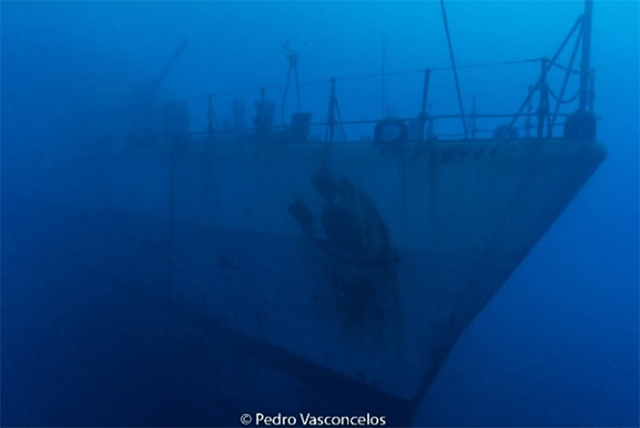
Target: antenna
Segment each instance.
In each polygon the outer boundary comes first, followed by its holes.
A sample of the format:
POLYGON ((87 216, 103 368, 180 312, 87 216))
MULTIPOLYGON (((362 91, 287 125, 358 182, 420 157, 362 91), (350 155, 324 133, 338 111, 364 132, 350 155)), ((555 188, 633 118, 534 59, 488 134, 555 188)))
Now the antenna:
POLYGON ((386 86, 385 78, 386 56, 386 37, 384 32, 382 33, 381 50, 381 54, 382 52, 381 59, 381 112, 384 117, 385 112, 385 108, 386 86))
POLYGON ((579 110, 585 110, 588 103, 589 93, 590 67, 590 55, 592 14, 593 4, 592 0, 585 0, 585 7, 582 22, 582 52, 580 76, 579 105, 579 110))
POLYGON ((292 72, 295 80, 295 85, 297 105, 297 111, 300 112, 301 110, 300 91, 298 74, 297 67, 298 54, 293 51, 288 41, 283 43, 283 47, 287 53, 287 58, 289 62, 289 66, 285 88, 281 105, 281 109, 282 121, 285 125, 285 116, 284 118, 285 105, 288 93, 291 77, 292 72))

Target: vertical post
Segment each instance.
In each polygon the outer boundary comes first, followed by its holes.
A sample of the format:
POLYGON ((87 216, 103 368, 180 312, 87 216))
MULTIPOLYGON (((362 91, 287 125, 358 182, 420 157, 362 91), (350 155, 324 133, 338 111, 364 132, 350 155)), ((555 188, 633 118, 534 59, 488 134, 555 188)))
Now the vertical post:
POLYGON ((427 110, 427 132, 426 132, 428 141, 434 137, 434 122, 433 118, 430 117, 431 107, 432 106, 428 105, 427 110))
POLYGON ((325 138, 330 142, 333 143, 334 139, 335 123, 335 106, 336 100, 335 96, 336 86, 336 78, 331 78, 331 90, 329 102, 327 130, 325 138))
MULTIPOLYGON (((527 115, 525 123, 525 127, 526 137, 529 138, 532 125, 531 122, 531 115, 533 108, 531 100, 531 98, 529 98, 529 100, 527 104, 527 115)), ((528 85, 528 92, 531 93, 532 89, 532 85, 528 85)))
POLYGON ((255 132, 257 136, 259 141, 263 142, 265 138, 265 134, 267 131, 267 122, 265 116, 266 92, 266 90, 263 86, 260 90, 260 98, 259 111, 257 115, 257 119, 254 124, 255 132))
POLYGON ((294 57, 294 73, 296 88, 297 110, 298 113, 302 112, 301 111, 301 102, 300 89, 298 72, 297 67, 297 57, 298 59, 297 53, 294 57))
POLYGON ((209 139, 210 144, 213 144, 213 118, 212 99, 212 95, 208 93, 207 98, 207 109, 208 107, 207 115, 208 123, 207 127, 207 131, 209 139))
POLYGON ((177 136, 169 135, 170 148, 169 159, 169 177, 168 189, 169 195, 168 244, 169 252, 168 252, 166 285, 167 309, 167 316, 165 330, 165 338, 169 339, 173 316, 173 287, 175 239, 174 240, 175 230, 175 178, 176 156, 177 136))
POLYGON ((264 120, 265 108, 265 104, 266 90, 263 86, 261 89, 260 109, 260 116, 261 120, 264 120))
POLYGON ((428 67, 424 72, 424 78, 422 99, 420 115, 419 114, 420 126, 420 141, 424 141, 424 136, 425 124, 428 119, 427 109, 428 101, 428 96, 430 80, 430 75, 431 71, 428 67))
POLYGON ((537 127, 537 136, 540 140, 543 136, 545 119, 548 113, 548 90, 546 76, 547 72, 548 60, 547 58, 541 58, 540 95, 539 104, 537 114, 538 118, 537 127))
POLYGON ((579 107, 581 111, 585 110, 589 102, 589 91, 590 59, 591 34, 592 14, 593 3, 592 0, 585 0, 585 7, 582 22, 582 52, 580 76, 579 107))
POLYGON ((595 72, 592 68, 590 75, 589 96, 588 108, 591 113, 593 113, 594 104, 595 96, 595 91, 594 87, 595 81, 595 72))
POLYGON ((382 48, 381 71, 381 114, 383 118, 385 114, 386 94, 385 68, 386 58, 386 39, 384 31, 382 34, 382 48))
POLYGON ((473 141, 474 139, 475 141, 477 132, 476 119, 477 114, 476 109, 477 96, 473 94, 472 108, 471 112, 471 116, 469 125, 471 129, 471 137, 473 141))

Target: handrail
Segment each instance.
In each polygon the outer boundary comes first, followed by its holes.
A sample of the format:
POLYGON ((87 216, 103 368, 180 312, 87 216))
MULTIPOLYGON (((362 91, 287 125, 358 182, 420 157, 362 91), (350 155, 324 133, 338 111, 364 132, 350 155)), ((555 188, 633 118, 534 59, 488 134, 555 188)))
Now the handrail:
MULTIPOLYGON (((334 127, 356 125, 376 125, 380 120, 353 120, 339 121, 334 119, 334 121, 327 121, 310 123, 308 127, 320 128, 332 126, 334 127)), ((222 129, 215 132, 218 135, 222 135, 245 134, 255 132, 257 128, 250 128, 241 130, 233 129, 222 129)), ((515 115, 512 113, 500 113, 498 114, 474 114, 475 119, 488 119, 511 118, 515 115)), ((448 119, 460 119, 462 115, 456 114, 441 114, 427 117, 429 121, 443 120, 448 119)), ((274 125, 271 130, 277 132, 281 132, 291 129, 290 125, 274 125)), ((194 137, 210 135, 209 130, 204 131, 192 132, 189 134, 194 137)), ((400 122, 416 121, 420 121, 420 117, 398 118, 400 122)), ((495 129, 483 129, 479 128, 475 131, 481 133, 493 132, 495 129)), ((538 117, 539 112, 520 115, 523 117, 538 117)), ((566 118, 571 115, 558 113, 558 117, 566 118)), ((565 125, 563 123, 555 123, 549 125, 553 127, 565 125)), ((464 136, 464 133, 456 134, 439 134, 445 136, 449 135, 464 136)), ((325 137, 325 142, 331 143, 331 137, 325 137)), ((526 129, 526 125, 514 128, 518 129, 526 129)), ((464 118, 471 118, 471 113, 464 118)))

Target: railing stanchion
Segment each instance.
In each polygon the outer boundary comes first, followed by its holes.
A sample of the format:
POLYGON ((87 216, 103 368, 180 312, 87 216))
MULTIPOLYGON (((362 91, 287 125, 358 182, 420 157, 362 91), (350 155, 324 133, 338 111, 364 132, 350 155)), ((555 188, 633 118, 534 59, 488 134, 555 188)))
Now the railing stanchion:
POLYGON ((334 140, 335 126, 335 109, 336 99, 335 95, 336 89, 336 78, 331 78, 331 90, 329 102, 327 128, 325 138, 327 140, 332 144, 334 140))
POLYGON ((426 134, 427 132, 427 139, 430 140, 433 138, 434 134, 434 119, 431 115, 431 105, 428 105, 427 110, 427 129, 426 134))
POLYGON ((470 115, 470 120, 469 125, 471 132, 471 136, 472 140, 476 140, 477 128, 476 121, 477 113, 476 109, 477 97, 476 95, 473 95, 472 104, 472 109, 470 115))
POLYGON ((427 106, 428 104, 428 96, 431 70, 428 67, 424 72, 424 78, 423 89, 422 102, 421 109, 419 117, 420 123, 420 137, 419 141, 423 142, 424 138, 425 125, 428 120, 427 106))
POLYGON ((589 103, 589 94, 588 87, 589 83, 590 61, 591 33, 593 4, 592 0, 586 0, 582 23, 582 51, 580 77, 579 102, 579 110, 585 110, 589 103))
POLYGON ((261 91, 260 106, 260 117, 263 118, 264 118, 265 110, 266 94, 266 90, 263 86, 260 90, 261 91))
POLYGON ((548 92, 547 81, 546 77, 548 68, 548 58, 541 58, 541 64, 540 89, 540 93, 539 104, 537 114, 538 118, 537 129, 537 136, 539 139, 543 139, 544 129, 544 123, 549 111, 548 106, 548 92))
MULTIPOLYGON (((531 118, 531 114, 533 110, 533 106, 530 97, 529 100, 527 104, 527 116, 524 127, 525 127, 526 137, 529 138, 530 136, 530 132, 532 127, 531 118)), ((532 90, 532 85, 528 85, 528 91, 531 92, 532 90)))
POLYGON ((208 123, 207 128, 207 132, 210 144, 213 144, 213 117, 212 98, 212 94, 208 94, 207 97, 207 109, 208 107, 207 117, 208 123))
POLYGON ((595 82, 595 70, 592 68, 590 72, 590 76, 589 95, 588 108, 591 113, 593 113, 594 106, 595 92, 594 86, 595 82))

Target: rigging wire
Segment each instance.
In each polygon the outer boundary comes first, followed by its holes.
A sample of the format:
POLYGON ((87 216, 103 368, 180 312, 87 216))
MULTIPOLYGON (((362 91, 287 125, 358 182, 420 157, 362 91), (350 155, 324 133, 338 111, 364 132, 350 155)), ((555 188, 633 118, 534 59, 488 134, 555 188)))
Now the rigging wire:
POLYGON ((557 103, 562 104, 567 104, 571 103, 576 100, 579 95, 580 91, 579 90, 571 97, 567 99, 562 99, 557 95, 549 88, 548 87, 548 91, 551 96, 557 103))
POLYGON ((581 74, 579 70, 572 69, 571 67, 564 66, 560 64, 556 63, 552 64, 552 65, 560 69, 569 73, 577 74, 581 74))
MULTIPOLYGON (((540 62, 540 58, 533 58, 521 60, 492 62, 472 64, 457 66, 457 70, 463 70, 481 68, 515 65, 540 62)), ((235 95, 245 93, 250 93, 260 91, 261 89, 272 90, 286 88, 286 85, 272 85, 249 88, 231 90, 227 91, 209 91, 209 93, 215 96, 235 95)), ((340 81, 374 78, 382 77, 382 73, 373 73, 371 74, 349 75, 335 78, 340 81)), ((403 70, 388 72, 383 73, 385 77, 389 77, 424 73, 424 67, 423 69, 403 70)), ((306 86, 331 82, 331 78, 323 78, 300 82, 298 86, 306 86)), ((443 66, 439 67, 428 67, 432 71, 450 71, 454 68, 450 66, 443 66)), ((186 97, 185 99, 198 98, 201 96, 186 97)))
POLYGON ((566 71, 560 91, 559 97, 558 95, 557 97, 549 87, 548 90, 549 94, 555 99, 556 103, 555 109, 553 114, 550 120, 551 126, 555 123, 561 104, 567 104, 571 102, 580 95, 580 89, 576 94, 576 95, 568 100, 561 100, 564 96, 571 73, 571 68, 572 68, 577 55, 578 49, 583 41, 584 28, 582 28, 577 35, 575 45, 570 58, 569 67, 566 71))

